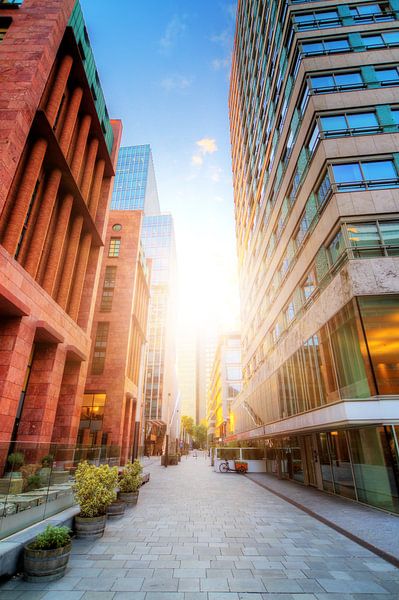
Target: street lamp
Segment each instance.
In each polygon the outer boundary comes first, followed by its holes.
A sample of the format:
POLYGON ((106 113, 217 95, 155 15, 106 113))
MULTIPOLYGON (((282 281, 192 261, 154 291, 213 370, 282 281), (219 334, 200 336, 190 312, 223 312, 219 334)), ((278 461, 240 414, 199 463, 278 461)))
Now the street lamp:
POLYGON ((169 415, 170 399, 171 395, 172 394, 168 393, 167 415, 166 431, 165 438, 166 443, 165 450, 165 458, 164 465, 166 469, 168 465, 168 455, 169 435, 169 415))

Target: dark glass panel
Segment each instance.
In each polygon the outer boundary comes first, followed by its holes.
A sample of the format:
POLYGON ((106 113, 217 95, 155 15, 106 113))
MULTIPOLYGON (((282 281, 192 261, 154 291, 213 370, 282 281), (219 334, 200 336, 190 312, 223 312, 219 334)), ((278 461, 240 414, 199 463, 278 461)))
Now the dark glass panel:
POLYGON ((335 488, 335 492, 341 495, 352 499, 356 499, 356 495, 352 472, 350 456, 345 433, 344 431, 334 431, 326 435, 328 436, 329 448, 331 456, 331 463, 335 488))

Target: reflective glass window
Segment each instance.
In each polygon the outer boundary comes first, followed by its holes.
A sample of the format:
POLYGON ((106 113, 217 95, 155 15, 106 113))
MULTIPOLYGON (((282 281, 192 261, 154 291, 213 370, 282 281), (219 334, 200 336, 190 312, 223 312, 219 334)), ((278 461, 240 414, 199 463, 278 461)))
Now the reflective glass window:
POLYGON ((369 381, 372 381, 371 370, 367 356, 359 317, 354 303, 350 302, 342 309, 328 322, 328 326, 337 374, 341 398, 361 398, 371 396, 370 392, 369 381))
POLYGON ((326 50, 333 52, 345 51, 349 49, 350 47, 349 42, 347 38, 343 38, 341 39, 337 39, 327 40, 324 42, 326 50))
POLYGON ((386 250, 387 254, 391 256, 395 256, 399 255, 399 221, 381 221, 379 224, 382 240, 384 245, 387 246, 386 250))
POLYGON ((340 230, 335 237, 331 243, 328 248, 332 264, 335 264, 340 257, 343 253, 345 249, 345 245, 343 237, 341 230, 340 230))
POLYGON ((362 167, 365 180, 383 180, 396 179, 397 175, 392 159, 385 161, 374 161, 366 162, 362 163, 362 167))
POLYGON ((341 86, 347 87, 356 86, 362 83, 362 78, 360 72, 351 72, 349 73, 335 74, 336 85, 341 86))
POLYGON ((392 31, 388 32, 383 32, 382 36, 385 42, 390 45, 394 45, 399 44, 399 31, 392 31))
POLYGON ((375 112, 369 112, 367 113, 359 113, 347 114, 347 119, 349 127, 354 129, 359 128, 373 128, 378 127, 378 121, 375 112))
POLYGON ((308 42, 302 44, 302 49, 305 54, 319 54, 324 52, 324 46, 322 42, 308 42))
POLYGON ((362 39, 365 45, 369 48, 376 47, 380 47, 385 45, 384 41, 381 35, 370 35, 366 36, 362 36, 362 39))
POLYGON ((358 182, 362 181, 362 175, 359 163, 347 163, 345 164, 337 164, 332 166, 335 182, 339 184, 343 183, 354 182, 358 182))
POLYGON ((391 115, 394 120, 394 121, 398 126, 399 124, 399 109, 394 109, 396 110, 391 110, 391 115))
POLYGON ((383 83, 388 83, 395 82, 399 81, 399 77, 398 70, 395 68, 389 68, 385 69, 377 69, 375 70, 376 76, 379 81, 383 83))
POLYGON ((329 196, 331 189, 331 184, 330 179, 328 174, 327 172, 322 181, 316 192, 317 200, 320 206, 322 206, 326 201, 329 196))
POLYGON ((356 499, 356 495, 352 471, 351 462, 345 431, 333 431, 327 434, 327 438, 329 443, 329 449, 331 457, 331 462, 334 484, 335 492, 341 495, 352 499, 356 499))
POLYGON ((394 444, 388 427, 371 427, 359 429, 348 429, 348 435, 351 451, 358 498, 361 502, 382 508, 389 511, 399 512, 399 496, 396 480, 395 465, 392 459, 391 445, 394 444))
POLYGON ((351 245, 354 249, 354 256, 366 257, 379 256, 383 255, 383 251, 381 247, 380 237, 377 225, 374 221, 374 223, 359 223, 347 224, 346 228, 348 237, 351 245))
POLYGON ((312 76, 311 78, 311 82, 312 88, 320 90, 320 89, 324 89, 333 88, 334 86, 334 79, 332 75, 325 75, 321 76, 312 76))
POLYGON ((384 296, 363 296, 358 298, 360 312, 376 380, 379 394, 384 395, 399 394, 398 328, 399 318, 399 294, 388 294, 384 296))
POLYGON ((344 115, 333 115, 331 116, 323 116, 320 120, 324 131, 343 131, 347 129, 347 125, 346 120, 344 115))

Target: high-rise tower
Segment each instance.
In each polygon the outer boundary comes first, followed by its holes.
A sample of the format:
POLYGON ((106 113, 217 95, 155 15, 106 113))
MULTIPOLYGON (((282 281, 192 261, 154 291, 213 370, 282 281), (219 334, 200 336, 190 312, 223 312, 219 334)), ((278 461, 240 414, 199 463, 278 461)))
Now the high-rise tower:
POLYGON ((239 1, 232 68, 230 110, 236 225, 242 303, 244 390, 234 404, 236 439, 257 439, 266 444, 268 469, 288 478, 390 510, 399 511, 398 490, 399 357, 398 334, 399 304, 399 19, 399 0, 385 2, 252 0, 239 1))

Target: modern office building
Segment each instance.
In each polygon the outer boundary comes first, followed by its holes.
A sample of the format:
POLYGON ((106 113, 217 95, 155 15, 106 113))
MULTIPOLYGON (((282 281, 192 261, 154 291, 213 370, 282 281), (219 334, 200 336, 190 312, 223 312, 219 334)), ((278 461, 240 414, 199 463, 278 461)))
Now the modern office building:
POLYGON ((180 418, 176 377, 175 323, 176 259, 173 219, 171 215, 161 213, 151 150, 149 145, 122 147, 119 153, 111 209, 115 211, 142 211, 144 215, 141 232, 141 241, 146 259, 151 259, 151 268, 150 301, 147 333, 148 337, 143 397, 145 419, 143 424, 146 454, 161 453, 167 431, 176 431, 176 423, 180 418))
POLYGON ((215 357, 216 348, 218 340, 218 336, 216 332, 212 330, 203 330, 198 332, 197 337, 196 383, 196 421, 199 425, 202 421, 206 421, 207 413, 207 401, 210 389, 211 375, 215 357))
POLYGON ((181 396, 181 416, 190 416, 196 424, 197 420, 197 390, 198 386, 197 381, 197 342, 196 331, 194 327, 189 327, 185 324, 184 330, 179 333, 177 340, 177 368, 180 394, 181 396))
POLYGON ((230 95, 230 113, 236 225, 242 305, 244 390, 234 403, 235 433, 232 439, 258 439, 267 449, 269 471, 349 498, 398 512, 399 354, 398 334, 399 302, 399 1, 382 2, 336 1, 254 1, 238 3, 230 95))
POLYGON ((108 215, 108 206, 121 127, 119 122, 110 122, 79 2, 72 0, 50 0, 44 3, 38 0, 0 4, 0 69, 3 74, 0 90, 0 126, 2 131, 0 149, 0 434, 1 441, 76 443, 82 398, 86 375, 100 251, 104 240, 108 215))
POLYGON ((141 407, 141 390, 144 376, 150 277, 151 265, 147 264, 141 244, 142 210, 119 210, 110 212, 96 304, 93 323, 93 334, 89 373, 86 383, 79 429, 78 443, 84 446, 115 446, 119 455, 121 464, 137 456, 140 445, 140 423, 143 417, 141 407))
POLYGON ((209 387, 207 411, 208 439, 210 443, 224 442, 228 436, 230 436, 234 430, 233 416, 231 410, 231 404, 240 392, 242 387, 241 342, 240 333, 230 333, 219 336, 214 358, 209 387))

